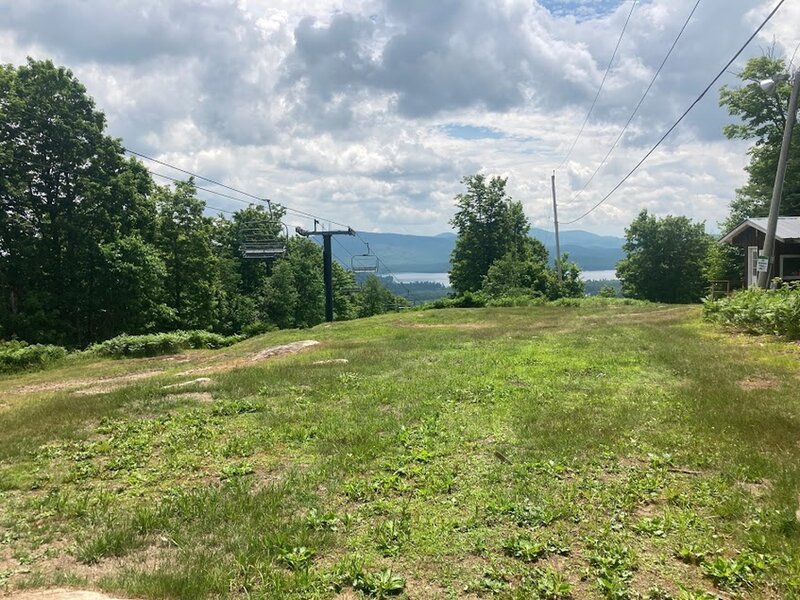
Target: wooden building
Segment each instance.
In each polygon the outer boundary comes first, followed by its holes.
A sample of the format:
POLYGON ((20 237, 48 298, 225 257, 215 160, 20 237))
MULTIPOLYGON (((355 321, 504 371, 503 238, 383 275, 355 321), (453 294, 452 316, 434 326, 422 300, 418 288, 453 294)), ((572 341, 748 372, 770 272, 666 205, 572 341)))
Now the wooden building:
MULTIPOLYGON (((776 232, 776 241, 775 256, 770 277, 779 277, 785 281, 795 281, 800 280, 800 217, 779 217, 776 232)), ((739 246, 745 250, 744 276, 743 280, 748 287, 756 284, 757 280, 756 260, 762 252, 767 228, 767 218, 751 218, 744 221, 731 231, 721 238, 720 242, 739 246)))

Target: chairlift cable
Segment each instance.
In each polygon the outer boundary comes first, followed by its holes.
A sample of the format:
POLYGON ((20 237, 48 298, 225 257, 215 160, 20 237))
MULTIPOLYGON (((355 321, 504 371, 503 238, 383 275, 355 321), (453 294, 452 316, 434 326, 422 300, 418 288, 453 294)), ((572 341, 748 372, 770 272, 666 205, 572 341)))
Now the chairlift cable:
POLYGON ((638 0, 633 0, 631 8, 624 23, 615 47, 595 96, 587 113, 576 137, 564 158, 556 169, 561 169, 568 160, 583 132, 596 105, 602 91, 607 78, 615 59, 623 38, 638 0))
POLYGON ((605 196, 588 210, 576 218, 568 221, 559 221, 563 225, 573 224, 581 220, 590 214, 609 199, 638 169, 644 163, 678 126, 689 113, 705 96, 722 76, 766 25, 782 6, 786 0, 779 0, 778 4, 771 11, 752 34, 700 94, 655 144, 605 196))
POLYGON ((580 195, 584 192, 607 161, 621 140, 623 135, 630 125, 641 107, 683 34, 699 5, 702 0, 697 0, 672 44, 638 102, 632 112, 627 121, 617 136, 615 140, 597 167, 582 187, 569 201, 560 203, 563 206, 568 206, 576 202, 580 195))

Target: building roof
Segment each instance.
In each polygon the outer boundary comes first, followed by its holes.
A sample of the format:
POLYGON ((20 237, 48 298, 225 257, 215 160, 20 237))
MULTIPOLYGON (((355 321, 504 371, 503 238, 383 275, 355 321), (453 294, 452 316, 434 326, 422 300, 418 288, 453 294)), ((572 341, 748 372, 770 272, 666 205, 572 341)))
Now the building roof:
MULTIPOLYGON (((800 242, 800 217, 793 216, 791 217, 779 217, 776 232, 776 240, 780 242, 800 242)), ((766 234, 768 218, 764 217, 762 218, 751 218, 744 221, 720 239, 721 243, 732 243, 733 239, 745 230, 751 227, 766 234)))

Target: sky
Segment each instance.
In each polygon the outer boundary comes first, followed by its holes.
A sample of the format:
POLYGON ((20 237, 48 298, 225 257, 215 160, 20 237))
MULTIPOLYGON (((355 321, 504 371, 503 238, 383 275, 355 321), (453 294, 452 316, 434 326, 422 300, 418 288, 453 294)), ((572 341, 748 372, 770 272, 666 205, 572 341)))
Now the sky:
MULTIPOLYGON (((189 0, 0 0, 0 63, 22 64, 28 56, 70 67, 107 117, 109 133, 132 149, 296 209, 350 225, 358 230, 431 235, 451 230, 455 195, 463 191, 462 177, 477 173, 508 178, 507 191, 522 204, 534 227, 552 228, 550 174, 556 170, 560 221, 574 220, 606 194, 682 113, 750 35, 778 0, 702 0, 678 45, 615 152, 582 194, 576 197, 613 143, 691 10, 696 0, 646 0, 637 2, 595 108, 583 132, 565 161, 599 86, 631 7, 629 0, 189 0)), ((566 228, 619 236, 643 207, 657 215, 678 214, 705 221, 715 232, 744 176, 748 144, 723 138, 722 127, 732 119, 718 104, 718 87, 737 84, 736 67, 767 50, 790 57, 800 42, 800 2, 787 2, 731 70, 633 177, 596 211, 566 228)), ((244 205, 201 192, 211 206, 232 210, 244 205)), ((289 217, 291 225, 311 226, 304 218, 289 217)))

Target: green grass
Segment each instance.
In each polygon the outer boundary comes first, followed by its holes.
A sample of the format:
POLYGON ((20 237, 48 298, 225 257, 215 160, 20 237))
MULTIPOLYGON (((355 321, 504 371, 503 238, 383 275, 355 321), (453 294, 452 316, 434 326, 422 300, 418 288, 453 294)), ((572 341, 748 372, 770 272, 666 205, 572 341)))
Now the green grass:
POLYGON ((795 517, 800 489, 798 346, 770 339, 735 337, 701 321, 699 308, 594 302, 580 305, 408 312, 296 331, 273 332, 218 351, 190 351, 181 362, 159 359, 81 361, 41 373, 0 378, 0 586, 12 588, 76 582, 142 598, 334 598, 341 593, 367 597, 638 598, 796 598, 800 592, 800 525, 795 517), (210 401, 198 400, 162 386, 191 378, 181 371, 232 360, 234 369, 211 373, 210 401), (75 389, 42 389, 55 383, 154 371, 159 373, 102 393, 78 395, 75 389), (298 354, 252 364, 241 359, 267 347, 310 337, 322 345, 298 354), (349 363, 312 364, 341 357, 349 363))

